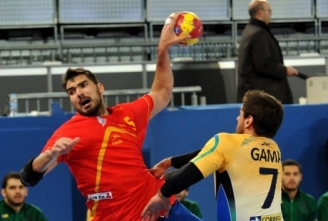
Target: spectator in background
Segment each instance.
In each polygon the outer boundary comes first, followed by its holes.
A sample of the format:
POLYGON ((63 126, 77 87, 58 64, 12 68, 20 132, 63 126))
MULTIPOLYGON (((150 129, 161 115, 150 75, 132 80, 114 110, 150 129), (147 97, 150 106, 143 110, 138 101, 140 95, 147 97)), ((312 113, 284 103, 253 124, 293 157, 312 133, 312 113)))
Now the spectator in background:
MULTIPOLYGON (((328 221, 328 192, 327 192, 322 195, 321 196, 318 201, 317 210, 317 221, 328 221)), ((326 159, 328 163, 328 139, 325 144, 326 154, 326 159)))
MULTIPOLYGON (((200 207, 198 203, 194 201, 185 198, 188 196, 189 192, 189 187, 187 187, 187 188, 183 190, 175 195, 176 199, 177 200, 183 205, 192 213, 197 216, 197 217, 202 218, 200 207)), ((165 174, 165 180, 175 172, 177 170, 171 170, 167 172, 165 174)))
POLYGON ((293 103, 292 93, 289 84, 287 80, 287 76, 298 75, 298 71, 294 68, 283 64, 283 56, 278 42, 271 32, 269 27, 272 11, 269 3, 264 0, 253 0, 250 4, 248 10, 249 10, 250 18, 249 22, 242 33, 238 56, 238 77, 237 102, 242 102, 242 98, 246 91, 255 89, 264 91, 272 95, 284 104, 289 104, 293 103))
POLYGON ((328 192, 326 192, 319 198, 317 208, 317 221, 328 221, 328 192))
POLYGON ((202 218, 201 213, 200 207, 198 203, 195 201, 193 201, 185 198, 188 196, 189 191, 189 187, 187 187, 187 188, 183 190, 179 193, 175 195, 177 200, 183 205, 190 211, 195 215, 200 218, 202 218))
POLYGON ((21 183, 19 173, 15 172, 10 172, 3 177, 2 184, 2 195, 4 199, 0 201, 0 220, 7 221, 47 221, 41 210, 35 206, 24 201, 28 193, 28 188, 21 183))
POLYGON ((300 190, 299 186, 302 179, 302 171, 301 166, 298 162, 294 160, 288 159, 282 163, 283 168, 282 185, 282 203, 281 205, 284 221, 314 221, 315 219, 316 208, 315 201, 314 197, 300 190))

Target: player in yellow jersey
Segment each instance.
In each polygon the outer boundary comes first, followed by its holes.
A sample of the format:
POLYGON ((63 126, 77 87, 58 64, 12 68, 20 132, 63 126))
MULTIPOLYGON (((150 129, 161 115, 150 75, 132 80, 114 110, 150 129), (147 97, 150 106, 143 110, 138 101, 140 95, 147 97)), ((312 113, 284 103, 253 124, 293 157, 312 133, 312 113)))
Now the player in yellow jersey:
POLYGON ((272 96, 260 91, 248 91, 244 96, 243 101, 237 121, 236 133, 231 134, 227 133, 219 133, 209 140, 202 149, 188 154, 164 159, 153 168, 153 171, 156 176, 161 176, 170 167, 180 168, 170 177, 158 192, 149 202, 142 214, 143 220, 152 221, 162 209, 169 211, 171 207, 168 197, 175 194, 214 173, 216 182, 217 213, 218 221, 282 221, 281 206, 281 192, 282 170, 281 155, 280 150, 273 138, 281 125, 284 113, 282 103, 272 96))

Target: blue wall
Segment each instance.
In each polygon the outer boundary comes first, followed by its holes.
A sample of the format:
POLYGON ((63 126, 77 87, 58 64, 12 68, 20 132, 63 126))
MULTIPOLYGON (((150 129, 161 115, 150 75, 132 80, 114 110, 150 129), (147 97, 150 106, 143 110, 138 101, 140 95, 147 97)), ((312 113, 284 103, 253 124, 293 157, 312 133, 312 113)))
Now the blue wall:
MULTIPOLYGON (((240 105, 210 105, 206 107, 186 107, 180 110, 168 111, 163 111, 151 121, 145 143, 144 150, 146 163, 151 166, 165 157, 185 153, 202 147, 206 141, 218 132, 235 132, 236 118, 239 112, 240 105)), ((324 145, 328 137, 328 105, 290 105, 285 107, 285 117, 281 128, 275 139, 281 147, 283 159, 292 158, 300 161, 303 167, 303 180, 301 185, 302 189, 318 198, 322 193, 328 190, 328 163, 325 158, 326 152, 324 145)), ((0 178, 9 171, 17 171, 24 165, 26 161, 40 152, 47 139, 60 124, 70 118, 71 114, 58 114, 48 117, 0 118, 0 178)), ((81 221, 85 215, 84 201, 77 191, 73 180, 66 166, 62 164, 45 177, 37 187, 29 188, 30 192, 27 200, 39 206, 44 212, 50 221, 64 220, 69 221, 81 221)), ((199 201, 203 215, 205 221, 215 221, 215 203, 213 177, 211 176, 190 188, 190 199, 199 201)))
MULTIPOLYGON (((47 139, 61 123, 68 119, 66 115, 62 115, 58 116, 47 117, 5 118, 0 118, 0 179, 9 171, 19 171, 28 160, 40 153, 47 139)), ((27 201, 38 206, 45 214, 49 221, 68 220, 66 221, 72 220, 71 177, 70 173, 66 166, 62 164, 44 178, 36 188, 29 188, 29 193, 27 199, 27 201)))

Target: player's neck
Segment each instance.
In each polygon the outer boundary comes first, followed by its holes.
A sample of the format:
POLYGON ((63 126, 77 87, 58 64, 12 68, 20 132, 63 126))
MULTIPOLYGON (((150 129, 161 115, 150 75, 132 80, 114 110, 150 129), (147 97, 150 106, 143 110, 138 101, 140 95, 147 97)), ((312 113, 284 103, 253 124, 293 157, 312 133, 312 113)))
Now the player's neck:
POLYGON ((259 137, 258 136, 255 132, 254 129, 250 128, 249 129, 245 129, 243 134, 247 134, 255 137, 259 137))
POLYGON ((289 190, 285 190, 283 187, 283 189, 288 195, 290 199, 290 200, 294 200, 295 196, 296 197, 298 190, 299 189, 289 190))
POLYGON ((108 109, 104 106, 105 107, 101 108, 102 109, 98 111, 98 116, 105 116, 109 115, 109 113, 108 109))
POLYGON ((6 204, 11 208, 17 213, 20 211, 24 204, 25 203, 23 203, 19 205, 14 205, 9 202, 6 200, 5 199, 6 204))

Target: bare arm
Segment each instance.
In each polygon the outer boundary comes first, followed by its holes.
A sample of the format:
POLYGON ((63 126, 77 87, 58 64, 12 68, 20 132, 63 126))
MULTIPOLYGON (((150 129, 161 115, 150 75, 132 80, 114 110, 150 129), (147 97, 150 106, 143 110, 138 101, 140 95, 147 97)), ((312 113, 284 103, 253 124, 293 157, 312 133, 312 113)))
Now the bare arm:
POLYGON ((141 215, 143 221, 155 221, 159 215, 160 211, 164 211, 165 216, 167 217, 171 208, 169 197, 174 194, 178 193, 197 182, 205 178, 204 176, 194 163, 189 162, 186 165, 179 169, 169 177, 161 188, 157 193, 148 203, 144 209, 141 215))
POLYGON ((172 46, 185 39, 191 38, 188 36, 178 37, 174 32, 174 27, 177 20, 180 14, 176 13, 170 15, 165 24, 162 30, 161 35, 158 46, 158 57, 156 70, 153 83, 149 94, 152 98, 154 102, 154 106, 150 118, 154 116, 166 107, 171 99, 173 87, 173 81, 174 83, 168 48, 172 46))
POLYGON ((68 153, 80 140, 78 137, 74 139, 66 138, 61 138, 57 140, 51 150, 46 151, 28 162, 22 169, 20 173, 22 183, 28 186, 35 186, 42 178, 44 174, 50 172, 57 164, 57 157, 64 154, 68 153))
POLYGON ((56 158, 59 156, 67 153, 79 142, 80 138, 71 139, 69 138, 59 138, 55 143, 51 150, 45 152, 40 154, 39 156, 35 158, 32 165, 33 165, 33 170, 40 173, 45 171, 50 172, 46 169, 53 169, 57 164, 56 158))

